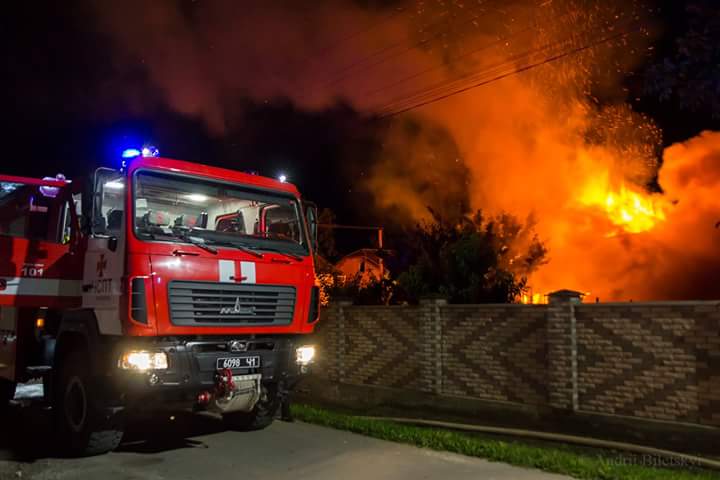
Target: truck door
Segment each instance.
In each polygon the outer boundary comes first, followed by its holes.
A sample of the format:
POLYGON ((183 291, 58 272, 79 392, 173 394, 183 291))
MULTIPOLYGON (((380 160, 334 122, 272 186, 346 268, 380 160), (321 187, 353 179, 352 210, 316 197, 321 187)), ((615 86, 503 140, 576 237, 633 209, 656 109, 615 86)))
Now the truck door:
POLYGON ((84 308, 94 309, 101 335, 122 335, 121 310, 125 267, 126 221, 125 203, 126 193, 125 176, 114 170, 102 168, 96 171, 93 183, 91 217, 91 232, 88 239, 84 266, 82 303, 84 308))

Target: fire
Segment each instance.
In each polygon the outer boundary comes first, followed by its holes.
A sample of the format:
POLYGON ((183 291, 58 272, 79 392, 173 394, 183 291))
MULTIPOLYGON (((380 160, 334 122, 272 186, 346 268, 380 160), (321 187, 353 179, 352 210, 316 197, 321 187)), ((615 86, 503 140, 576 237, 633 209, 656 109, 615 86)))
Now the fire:
POLYGON ((618 192, 608 192, 605 202, 605 206, 608 216, 613 223, 629 233, 638 233, 650 230, 659 222, 665 220, 665 214, 663 209, 648 195, 643 195, 637 192, 630 190, 623 185, 618 192))
POLYGON ((526 304, 544 304, 548 302, 546 296, 539 293, 527 293, 522 295, 521 299, 521 303, 526 304))
POLYGON ((588 182, 580 198, 580 203, 587 207, 596 207, 602 209, 610 222, 618 228, 605 233, 606 237, 616 236, 620 233, 636 233, 647 232, 666 219, 665 210, 661 204, 660 195, 645 193, 627 186, 623 181, 617 189, 611 189, 607 173, 588 182))

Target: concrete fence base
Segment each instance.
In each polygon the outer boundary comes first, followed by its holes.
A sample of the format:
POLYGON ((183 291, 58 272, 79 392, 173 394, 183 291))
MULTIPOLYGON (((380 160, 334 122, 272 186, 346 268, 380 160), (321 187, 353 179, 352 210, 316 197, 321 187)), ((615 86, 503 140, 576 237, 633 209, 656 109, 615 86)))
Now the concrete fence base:
POLYGON ((579 412, 575 413, 547 408, 538 408, 510 402, 488 401, 464 397, 440 396, 416 391, 374 386, 345 384, 324 380, 315 375, 304 380, 294 396, 294 401, 348 412, 352 414, 367 416, 381 416, 451 421, 459 423, 514 428, 544 432, 567 434, 655 447, 680 452, 710 456, 714 458, 720 456, 720 429, 692 424, 651 420, 641 418, 579 412))

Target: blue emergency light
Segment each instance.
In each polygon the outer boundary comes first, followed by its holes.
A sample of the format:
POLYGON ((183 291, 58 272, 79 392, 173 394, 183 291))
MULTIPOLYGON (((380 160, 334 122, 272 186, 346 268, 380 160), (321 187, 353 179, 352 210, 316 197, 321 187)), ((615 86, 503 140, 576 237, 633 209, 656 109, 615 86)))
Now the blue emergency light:
POLYGON ((122 152, 122 158, 127 159, 134 158, 140 156, 142 152, 140 150, 133 148, 129 148, 131 149, 127 149, 122 152))

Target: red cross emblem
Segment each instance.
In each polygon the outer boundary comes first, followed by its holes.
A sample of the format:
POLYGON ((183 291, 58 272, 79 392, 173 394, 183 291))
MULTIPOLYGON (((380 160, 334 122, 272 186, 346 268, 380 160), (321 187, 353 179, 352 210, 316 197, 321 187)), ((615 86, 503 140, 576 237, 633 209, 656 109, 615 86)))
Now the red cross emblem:
POLYGON ((97 263, 97 267, 96 269, 98 277, 103 277, 104 271, 107 266, 107 262, 104 256, 104 254, 101 254, 97 263))

